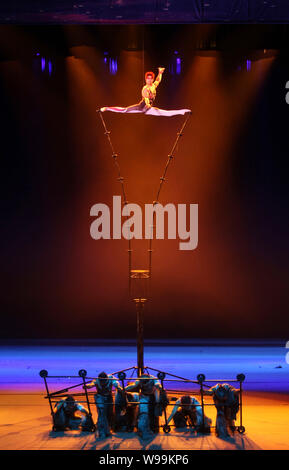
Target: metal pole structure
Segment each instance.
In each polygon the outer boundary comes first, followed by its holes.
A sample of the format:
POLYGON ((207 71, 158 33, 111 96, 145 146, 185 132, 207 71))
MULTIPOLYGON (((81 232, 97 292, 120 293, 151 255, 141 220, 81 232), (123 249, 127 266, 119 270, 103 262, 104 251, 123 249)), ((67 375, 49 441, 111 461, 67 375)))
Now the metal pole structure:
POLYGON ((243 374, 238 374, 237 377, 236 377, 239 382, 239 398, 240 416, 240 425, 238 429, 239 433, 243 434, 245 432, 245 428, 243 425, 243 402, 242 398, 243 386, 242 387, 243 382, 245 379, 245 375, 243 374))
MULTIPOLYGON (((127 197, 125 189, 124 178, 121 173, 120 165, 118 161, 119 155, 115 151, 112 141, 111 136, 110 138, 111 131, 108 130, 101 111, 97 110, 105 132, 103 133, 105 134, 112 153, 113 162, 116 168, 118 176, 117 180, 121 185, 122 194, 123 200, 123 204, 125 207, 128 203, 127 197)), ((132 253, 131 240, 132 239, 128 238, 128 270, 129 288, 129 292, 131 288, 131 276, 130 276, 132 264, 132 253)))
POLYGON ((200 385, 201 404, 202 410, 202 431, 204 431, 205 420, 204 407, 204 396, 203 383, 205 380, 205 375, 203 374, 199 374, 197 377, 198 382, 200 385))
POLYGON ((44 379, 45 386, 47 394, 47 395, 49 402, 50 408, 53 424, 53 431, 54 429, 54 412, 51 399, 51 396, 50 396, 47 382, 46 377, 48 376, 48 372, 45 370, 41 370, 39 373, 40 377, 44 379))
POLYGON ((242 428, 243 425, 242 420, 242 383, 240 380, 240 427, 242 428))
POLYGON ((171 429, 171 428, 168 424, 167 420, 167 416, 166 407, 168 403, 164 403, 165 396, 164 383, 163 384, 166 374, 163 372, 159 372, 157 376, 161 382, 161 397, 162 409, 164 413, 165 423, 165 424, 163 427, 163 429, 165 433, 169 433, 171 429))
MULTIPOLYGON (((160 177, 160 181, 157 193, 156 198, 153 202, 153 206, 159 203, 159 199, 161 190, 166 179, 166 175, 169 167, 176 151, 179 140, 183 135, 184 130, 190 117, 192 113, 190 112, 185 118, 180 130, 177 132, 177 136, 175 140, 167 160, 162 176, 160 177)), ((152 252, 153 254, 152 242, 155 224, 156 224, 156 214, 154 211, 153 218, 151 228, 151 235, 150 235, 148 252, 149 254, 149 266, 150 280, 152 276, 152 252)))
MULTIPOLYGON (((135 297, 131 295, 132 291, 132 279, 137 278, 148 279, 150 284, 152 272, 152 241, 156 215, 154 211, 151 229, 151 236, 149 242, 149 247, 148 251, 149 255, 149 270, 132 270, 132 250, 130 237, 128 237, 128 263, 129 285, 129 292, 130 296, 135 302, 137 314, 137 365, 138 377, 144 372, 144 356, 143 352, 144 348, 143 339, 143 318, 144 304, 148 298, 146 294, 144 298, 138 295, 135 297), (138 275, 134 275, 135 272, 143 273, 138 275)), ((106 124, 101 111, 97 109, 108 143, 112 153, 112 158, 118 174, 117 180, 120 182, 122 190, 123 201, 124 207, 128 204, 123 177, 121 174, 120 166, 118 160, 118 155, 115 151, 110 135, 111 133, 107 128, 106 124)), ((162 177, 161 176, 159 186, 156 198, 152 205, 158 204, 161 190, 166 178, 167 171, 172 160, 180 138, 183 134, 183 132, 191 114, 191 111, 185 118, 180 130, 177 135, 170 153, 168 157, 162 177)))
POLYGON ((137 314, 137 367, 138 377, 139 377, 143 374, 144 366, 144 351, 143 330, 143 319, 144 307, 145 299, 135 299, 136 310, 137 314))
POLYGON ((93 421, 90 405, 89 399, 87 391, 87 387, 86 385, 85 378, 87 374, 86 370, 82 369, 79 372, 79 376, 82 378, 83 382, 83 388, 85 392, 86 400, 88 409, 89 417, 91 425, 91 430, 93 433, 96 429, 96 427, 93 421))

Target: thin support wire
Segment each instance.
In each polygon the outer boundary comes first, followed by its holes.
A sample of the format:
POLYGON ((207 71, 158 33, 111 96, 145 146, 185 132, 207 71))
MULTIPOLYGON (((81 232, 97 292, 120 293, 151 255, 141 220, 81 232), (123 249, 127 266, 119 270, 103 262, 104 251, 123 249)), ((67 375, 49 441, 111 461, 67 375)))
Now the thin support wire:
MULTIPOLYGON (((177 136, 175 140, 165 166, 164 171, 160 179, 159 187, 157 193, 156 200, 152 202, 154 206, 159 202, 159 198, 161 190, 163 185, 166 180, 166 176, 169 166, 171 162, 174 157, 174 154, 180 138, 183 134, 185 128, 190 117, 192 113, 190 111, 187 115, 183 123, 179 132, 177 132, 177 136)), ((121 183, 122 193, 124 201, 124 206, 128 204, 125 188, 123 175, 121 176, 120 166, 118 160, 118 154, 115 152, 110 135, 111 131, 107 129, 102 113, 99 109, 98 112, 110 147, 112 152, 113 161, 117 170, 118 176, 117 180, 121 183)), ((156 215, 153 211, 153 217, 150 236, 148 254, 149 252, 149 277, 151 280, 152 266, 152 247, 153 231, 155 224, 155 219, 156 215)), ((131 278, 132 256, 131 239, 128 235, 128 239, 129 271, 129 292, 131 292, 131 278)))
MULTIPOLYGON (((98 111, 99 115, 105 132, 104 132, 107 138, 110 148, 111 148, 113 161, 116 168, 118 174, 118 178, 117 179, 121 184, 122 193, 125 207, 128 203, 128 200, 127 200, 124 182, 124 178, 121 174, 120 166, 118 160, 118 154, 115 152, 110 135, 111 131, 108 130, 105 123, 102 113, 99 109, 98 111)), ((131 291, 131 279, 132 259, 132 255, 131 238, 132 237, 128 236, 128 268, 129 290, 129 294, 131 291)))
MULTIPOLYGON (((180 138, 182 136, 187 123, 192 113, 190 111, 186 117, 182 125, 180 130, 177 134, 177 136, 172 147, 170 154, 168 155, 168 159, 166 163, 164 171, 161 177, 160 178, 159 189, 158 187, 157 195, 155 201, 153 201, 153 205, 155 205, 159 203, 159 198, 161 190, 163 185, 166 180, 166 175, 170 164, 174 156, 175 151, 180 138)), ((155 220, 156 214, 157 213, 153 212, 153 217, 151 229, 151 234, 149 242, 149 247, 148 251, 149 255, 149 269, 150 277, 151 279, 152 267, 152 253, 153 251, 152 246, 153 232, 155 225, 155 220)))

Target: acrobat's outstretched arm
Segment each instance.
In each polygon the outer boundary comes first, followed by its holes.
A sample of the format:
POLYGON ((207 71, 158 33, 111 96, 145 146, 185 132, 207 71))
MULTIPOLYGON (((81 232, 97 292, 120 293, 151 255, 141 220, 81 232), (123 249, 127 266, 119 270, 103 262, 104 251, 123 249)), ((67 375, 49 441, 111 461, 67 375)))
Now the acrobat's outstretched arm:
POLYGON ((157 87, 158 87, 158 86, 162 79, 162 75, 165 69, 166 68, 160 67, 158 69, 159 72, 157 77, 154 83, 154 86, 157 87))

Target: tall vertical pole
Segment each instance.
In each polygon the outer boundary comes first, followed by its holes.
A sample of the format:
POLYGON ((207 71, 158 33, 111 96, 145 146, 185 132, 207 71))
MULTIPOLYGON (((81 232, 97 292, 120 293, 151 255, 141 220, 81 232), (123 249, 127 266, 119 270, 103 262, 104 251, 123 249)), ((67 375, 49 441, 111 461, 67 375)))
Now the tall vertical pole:
POLYGON ((137 315, 137 365, 138 377, 143 374, 144 366, 144 354, 143 333, 143 319, 144 303, 144 299, 137 299, 135 300, 137 315))
POLYGON ((79 374, 82 378, 83 382, 83 388, 85 392, 86 399, 88 410, 88 411, 90 422, 91 431, 94 432, 96 429, 96 427, 93 421, 90 405, 89 398, 87 390, 86 382, 85 381, 86 371, 80 369, 79 374), (85 374, 83 373, 84 371, 85 373, 85 374))
POLYGON ((51 399, 51 395, 50 395, 46 378, 47 378, 48 374, 47 370, 44 370, 44 369, 39 372, 40 377, 44 379, 45 386, 48 400, 49 400, 49 404, 52 418, 53 424, 53 431, 54 429, 54 411, 51 399))
POLYGON ((240 388, 239 398, 240 414, 240 425, 241 429, 243 427, 242 414, 242 382, 240 379, 240 383, 239 390, 240 388))
POLYGON ((203 383, 205 380, 205 375, 203 374, 198 374, 197 379, 200 386, 201 403, 202 411, 202 431, 204 431, 205 423, 204 403, 204 392, 203 383))
POLYGON ((243 374, 238 374, 237 377, 236 377, 239 382, 239 400, 240 418, 240 425, 238 428, 239 433, 241 433, 241 434, 245 432, 245 428, 243 425, 243 401, 242 397, 243 393, 243 385, 242 387, 243 382, 245 379, 245 375, 243 374))

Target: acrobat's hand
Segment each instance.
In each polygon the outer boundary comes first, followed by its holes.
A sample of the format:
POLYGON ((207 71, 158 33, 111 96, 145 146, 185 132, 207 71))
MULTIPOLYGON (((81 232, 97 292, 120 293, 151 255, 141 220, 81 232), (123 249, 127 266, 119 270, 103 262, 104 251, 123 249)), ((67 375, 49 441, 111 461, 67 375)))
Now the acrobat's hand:
POLYGON ((145 101, 145 109, 147 109, 151 108, 151 105, 149 99, 150 98, 144 97, 145 101))
POLYGON ((165 70, 165 68, 161 67, 159 67, 158 70, 161 75, 165 70))

